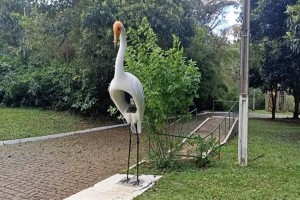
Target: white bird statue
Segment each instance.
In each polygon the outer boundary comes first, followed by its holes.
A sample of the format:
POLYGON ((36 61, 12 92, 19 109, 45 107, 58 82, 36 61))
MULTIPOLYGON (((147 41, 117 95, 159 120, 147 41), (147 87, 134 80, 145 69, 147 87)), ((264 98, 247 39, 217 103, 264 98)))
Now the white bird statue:
MULTIPOLYGON (((142 85, 138 78, 130 73, 124 71, 123 63, 125 54, 126 46, 126 36, 125 29, 123 25, 120 21, 116 21, 113 26, 114 39, 114 43, 115 49, 120 38, 120 44, 115 64, 115 72, 114 77, 110 84, 109 91, 110 96, 117 108, 121 113, 126 120, 129 125, 130 123, 130 128, 133 133, 136 133, 137 139, 137 176, 136 181, 132 182, 135 185, 139 185, 138 169, 139 161, 139 135, 142 131, 142 123, 144 112, 145 103, 144 100, 144 94, 142 85)), ((129 173, 130 154, 131 148, 131 133, 129 129, 129 136, 130 134, 129 143, 128 163, 127 174, 127 178, 124 182, 128 183, 129 179, 128 175, 129 173)))

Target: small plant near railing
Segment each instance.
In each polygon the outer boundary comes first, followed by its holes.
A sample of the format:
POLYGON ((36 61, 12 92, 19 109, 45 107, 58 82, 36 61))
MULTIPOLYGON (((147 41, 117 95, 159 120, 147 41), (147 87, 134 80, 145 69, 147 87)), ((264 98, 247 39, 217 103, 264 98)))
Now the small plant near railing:
MULTIPOLYGON (((149 154, 150 160, 154 161, 156 163, 157 167, 157 168, 164 169, 175 169, 179 168, 180 162, 178 162, 181 158, 182 157, 178 156, 179 152, 183 149, 182 143, 183 137, 180 137, 181 132, 183 128, 183 124, 179 125, 176 121, 176 123, 172 123, 169 126, 165 127, 164 132, 149 132, 149 130, 153 130, 155 129, 155 125, 150 129, 146 123, 146 127, 148 127, 147 136, 149 140, 149 154)), ((186 116, 183 118, 190 118, 190 116, 186 116)), ((181 121, 185 121, 184 119, 181 121)), ((166 123, 169 124, 171 123, 166 123)))
POLYGON ((216 141, 216 138, 209 138, 207 139, 199 137, 201 136, 196 136, 192 138, 194 139, 189 140, 189 145, 194 146, 195 146, 195 152, 194 160, 198 168, 199 167, 203 167, 209 164, 210 164, 212 158, 219 154, 220 154, 221 147, 219 141, 216 141))
POLYGON ((151 136, 152 141, 150 143, 150 159, 155 162, 158 168, 163 169, 173 169, 177 170, 183 164, 182 159, 183 157, 187 158, 192 157, 195 165, 200 168, 208 165, 215 156, 220 154, 221 147, 219 142, 216 138, 210 137, 206 138, 201 138, 200 136, 188 137, 183 136, 181 137, 174 135, 157 134, 151 136), (187 146, 192 146, 193 148, 187 151, 186 155, 181 154, 187 146), (185 143, 183 142, 184 138, 187 138, 185 143))

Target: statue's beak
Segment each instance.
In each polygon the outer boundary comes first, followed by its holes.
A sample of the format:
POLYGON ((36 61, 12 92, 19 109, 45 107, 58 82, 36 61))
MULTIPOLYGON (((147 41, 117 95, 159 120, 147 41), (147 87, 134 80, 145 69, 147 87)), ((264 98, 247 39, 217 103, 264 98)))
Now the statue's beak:
POLYGON ((117 45, 119 37, 117 34, 114 34, 114 47, 116 50, 117 46, 117 45))

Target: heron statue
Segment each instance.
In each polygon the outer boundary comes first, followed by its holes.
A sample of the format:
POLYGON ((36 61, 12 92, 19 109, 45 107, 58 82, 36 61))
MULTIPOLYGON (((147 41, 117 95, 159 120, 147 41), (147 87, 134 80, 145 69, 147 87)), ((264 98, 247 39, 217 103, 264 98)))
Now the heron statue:
POLYGON ((118 53, 116 59, 115 66, 115 70, 114 77, 110 84, 109 91, 110 96, 117 108, 121 113, 127 122, 130 126, 129 135, 129 147, 127 169, 127 176, 125 180, 120 181, 124 183, 126 182, 128 183, 130 179, 129 176, 129 170, 131 147, 131 142, 132 136, 131 132, 136 134, 137 142, 137 162, 136 166, 137 172, 136 181, 131 182, 130 184, 137 185, 140 183, 139 176, 139 135, 142 131, 142 121, 144 113, 145 102, 144 101, 144 94, 142 85, 138 78, 132 74, 124 71, 123 63, 126 49, 126 34, 125 29, 123 25, 120 21, 116 21, 113 26, 114 40, 114 45, 116 49, 119 38, 120 42, 118 53))

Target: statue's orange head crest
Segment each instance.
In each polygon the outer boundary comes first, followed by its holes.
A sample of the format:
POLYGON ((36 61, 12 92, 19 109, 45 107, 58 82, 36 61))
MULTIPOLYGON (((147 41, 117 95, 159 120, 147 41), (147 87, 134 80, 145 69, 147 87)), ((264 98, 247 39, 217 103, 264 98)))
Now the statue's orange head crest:
POLYGON ((116 21, 113 25, 114 42, 114 44, 115 48, 118 42, 118 39, 120 35, 123 28, 123 25, 120 21, 116 21))

